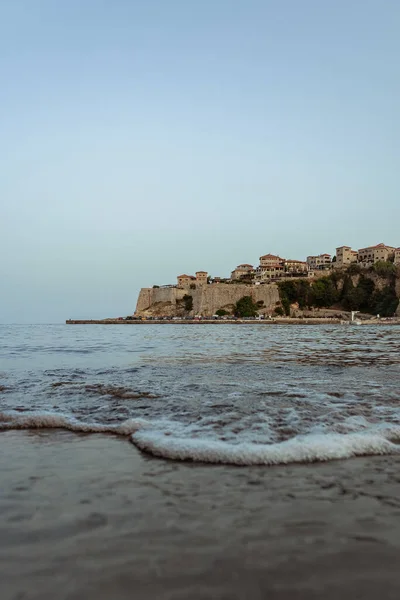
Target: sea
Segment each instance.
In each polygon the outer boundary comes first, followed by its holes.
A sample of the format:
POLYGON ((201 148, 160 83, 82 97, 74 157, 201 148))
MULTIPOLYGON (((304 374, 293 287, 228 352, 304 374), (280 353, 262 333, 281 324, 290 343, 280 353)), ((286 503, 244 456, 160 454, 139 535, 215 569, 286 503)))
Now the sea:
POLYGON ((388 325, 351 327, 347 325, 266 325, 248 323, 241 325, 202 324, 128 325, 0 325, 0 430, 36 430, 57 429, 88 433, 93 436, 114 435, 125 439, 133 451, 151 455, 159 460, 183 461, 244 466, 320 462, 366 455, 399 454, 400 447, 400 328, 388 325))

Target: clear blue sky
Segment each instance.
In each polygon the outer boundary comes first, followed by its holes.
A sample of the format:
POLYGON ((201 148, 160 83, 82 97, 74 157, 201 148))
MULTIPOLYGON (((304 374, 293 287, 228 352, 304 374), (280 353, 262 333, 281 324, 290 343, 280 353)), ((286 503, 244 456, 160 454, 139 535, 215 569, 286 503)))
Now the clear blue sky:
POLYGON ((400 86, 400 2, 389 0, 0 0, 0 322, 58 322, 70 317, 101 317, 133 313, 139 287, 174 282, 176 274, 203 269, 225 277, 238 262, 257 263, 259 255, 271 252, 302 260, 308 254, 333 252, 337 245, 347 244, 356 248, 381 242, 399 246, 400 86))

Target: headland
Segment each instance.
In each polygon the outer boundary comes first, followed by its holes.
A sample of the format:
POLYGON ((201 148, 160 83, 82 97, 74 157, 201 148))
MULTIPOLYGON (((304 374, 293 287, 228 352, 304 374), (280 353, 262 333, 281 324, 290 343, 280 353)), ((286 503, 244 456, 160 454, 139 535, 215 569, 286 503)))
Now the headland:
POLYGON ((167 323, 204 324, 208 323, 241 324, 250 322, 267 324, 278 323, 307 324, 354 322, 354 314, 361 324, 396 323, 400 318, 400 249, 382 243, 354 251, 348 246, 337 247, 335 256, 325 253, 309 256, 306 260, 288 259, 269 253, 261 256, 257 268, 248 263, 242 263, 232 270, 230 277, 211 277, 207 271, 196 271, 195 275, 182 274, 177 276, 176 284, 155 285, 140 289, 134 314, 123 317, 94 320, 68 320, 67 324, 118 324, 167 323))

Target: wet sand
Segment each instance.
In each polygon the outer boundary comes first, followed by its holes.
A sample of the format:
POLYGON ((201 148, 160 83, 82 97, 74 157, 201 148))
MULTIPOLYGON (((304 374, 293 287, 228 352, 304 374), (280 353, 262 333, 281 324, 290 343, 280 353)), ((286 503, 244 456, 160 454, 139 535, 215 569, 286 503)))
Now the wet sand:
POLYGON ((84 435, 61 431, 9 431, 0 433, 0 600, 129 600, 150 600, 321 599, 398 599, 400 586, 400 456, 372 457, 318 464, 271 467, 232 467, 170 462, 143 455, 125 439, 104 435, 84 435))

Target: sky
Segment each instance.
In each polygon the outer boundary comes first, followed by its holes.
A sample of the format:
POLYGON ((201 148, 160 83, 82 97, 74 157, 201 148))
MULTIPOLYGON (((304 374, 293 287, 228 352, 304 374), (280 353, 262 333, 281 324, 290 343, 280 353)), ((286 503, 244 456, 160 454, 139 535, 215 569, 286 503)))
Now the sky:
POLYGON ((337 246, 348 245, 357 248, 382 242, 400 247, 399 167, 400 163, 400 3, 396 0, 34 0, 0 0, 0 323, 57 323, 69 318, 98 318, 133 314, 139 288, 176 282, 176 275, 205 269, 213 276, 227 276, 238 263, 258 264, 259 256, 270 252, 303 261, 308 254, 334 253, 337 246))

